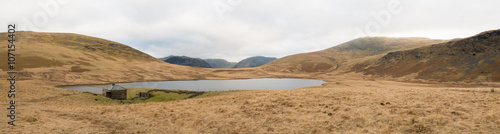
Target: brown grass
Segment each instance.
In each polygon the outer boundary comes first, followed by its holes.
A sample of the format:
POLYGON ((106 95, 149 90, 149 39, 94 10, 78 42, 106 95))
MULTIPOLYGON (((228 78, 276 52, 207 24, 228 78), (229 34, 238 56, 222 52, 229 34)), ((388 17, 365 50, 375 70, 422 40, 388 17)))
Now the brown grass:
MULTIPOLYGON (((20 53, 26 57, 38 57, 62 63, 62 65, 50 65, 42 62, 34 68, 26 67, 20 73, 16 94, 18 119, 16 128, 7 126, 8 118, 4 117, 0 118, 4 125, 0 127, 0 133, 496 133, 500 132, 500 94, 497 88, 500 83, 469 83, 457 82, 441 84, 431 84, 396 82, 383 80, 407 81, 405 78, 378 78, 356 73, 343 73, 339 71, 324 73, 303 73, 299 68, 303 65, 296 64, 290 69, 283 72, 298 72, 296 73, 283 73, 279 71, 269 71, 267 67, 239 69, 205 69, 179 66, 157 61, 146 55, 140 55, 151 60, 143 61, 129 59, 137 52, 128 48, 123 51, 112 51, 118 47, 124 47, 119 44, 89 37, 80 38, 74 34, 51 36, 27 33, 28 40, 19 39, 20 53), (232 92, 210 92, 198 98, 165 102, 126 104, 98 95, 77 92, 54 87, 58 85, 93 84, 140 81, 170 80, 218 79, 264 78, 284 78, 311 78, 329 81, 321 86, 287 90, 263 90, 232 92), (61 42, 52 45, 54 39, 61 42)), ((353 61, 339 67, 346 70, 355 63, 368 62, 385 54, 381 54, 365 57, 349 58, 348 56, 339 58, 353 61)), ((308 68, 318 67, 323 70, 333 60, 322 57, 319 64, 313 63, 308 68)), ((0 92, 8 93, 7 82, 0 82, 0 92)), ((8 107, 8 97, 0 97, 0 106, 8 107)), ((8 110, 1 110, 0 115, 7 115, 8 110)), ((0 76, 7 77, 3 70, 0 76)))
MULTIPOLYGON (((131 104, 122 104, 111 101, 107 101, 100 97, 96 98, 92 95, 46 86, 41 87, 30 82, 20 82, 20 89, 30 90, 19 90, 18 94, 24 96, 19 98, 19 116, 23 119, 17 121, 18 127, 2 127, 0 132, 75 133, 173 133, 495 133, 500 131, 500 95, 496 92, 490 92, 491 88, 482 87, 464 88, 445 87, 440 85, 416 84, 386 81, 369 81, 341 79, 328 83, 324 86, 287 90, 262 90, 224 93, 216 96, 166 102, 131 104)), ((4 97, 1 101, 3 106, 8 101, 4 97)), ((2 85, 2 89, 6 89, 6 85, 2 85)), ((0 120, 6 122, 6 117, 0 120)))

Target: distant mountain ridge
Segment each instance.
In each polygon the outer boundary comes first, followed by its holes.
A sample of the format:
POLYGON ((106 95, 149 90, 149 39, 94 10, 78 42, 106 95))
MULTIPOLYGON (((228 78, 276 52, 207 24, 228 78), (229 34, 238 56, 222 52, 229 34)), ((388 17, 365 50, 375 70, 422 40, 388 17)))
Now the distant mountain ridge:
POLYGON ((259 56, 255 56, 253 57, 247 58, 237 63, 237 64, 232 67, 235 68, 245 68, 254 67, 258 67, 273 61, 277 59, 278 58, 270 57, 259 56))
POLYGON ((223 59, 208 59, 194 58, 186 56, 167 56, 169 57, 159 58, 157 59, 173 64, 196 67, 207 68, 245 68, 258 67, 273 61, 277 59, 277 58, 272 57, 256 56, 247 58, 237 63, 233 62, 229 62, 223 59))
POLYGON ((203 60, 199 58, 195 58, 184 56, 167 56, 169 57, 159 58, 159 59, 166 62, 173 64, 181 65, 186 66, 196 67, 205 68, 213 68, 208 63, 203 60))
POLYGON ((221 59, 202 59, 206 62, 213 68, 231 68, 237 63, 235 62, 228 62, 227 60, 221 59))

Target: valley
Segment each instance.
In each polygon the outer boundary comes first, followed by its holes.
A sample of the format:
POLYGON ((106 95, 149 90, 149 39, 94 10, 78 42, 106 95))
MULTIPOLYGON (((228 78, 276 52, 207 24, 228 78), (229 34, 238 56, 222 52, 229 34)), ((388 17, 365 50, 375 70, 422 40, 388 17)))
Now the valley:
MULTIPOLYGON (((321 51, 292 55, 277 59, 258 67, 236 68, 201 68, 170 64, 124 44, 99 38, 76 34, 56 33, 17 32, 18 77, 16 94, 18 117, 17 126, 2 127, 0 133, 278 133, 282 132, 295 133, 491 133, 500 132, 500 85, 498 76, 500 66, 499 29, 476 34, 468 38, 452 40, 438 40, 423 38, 404 38, 370 37, 356 39, 321 51), (203 96, 187 99, 127 104, 99 95, 68 90, 56 86, 68 85, 106 84, 115 83, 149 81, 249 79, 250 78, 291 78, 314 79, 327 81, 324 85, 283 90, 255 90, 228 92, 216 92, 203 96)), ((1 64, 2 78, 7 78, 8 64, 1 64)), ((1 92, 8 93, 9 83, 0 82, 1 92)), ((0 57, 3 63, 7 63, 7 52, 2 50, 0 57)), ((2 96, 0 103, 3 107, 8 105, 8 98, 2 96)), ((0 33, 0 40, 6 40, 6 33, 0 33)), ((0 118, 1 122, 8 122, 7 118, 0 118)))

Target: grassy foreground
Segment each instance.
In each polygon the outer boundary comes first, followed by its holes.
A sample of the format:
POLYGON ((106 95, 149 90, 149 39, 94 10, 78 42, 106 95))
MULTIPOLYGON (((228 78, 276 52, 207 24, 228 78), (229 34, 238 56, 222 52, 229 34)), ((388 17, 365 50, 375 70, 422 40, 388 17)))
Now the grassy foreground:
MULTIPOLYGON (((332 79, 323 86, 286 90, 263 90, 232 92, 209 92, 198 98, 165 102, 125 104, 120 104, 109 100, 102 96, 83 93, 27 82, 19 82, 23 90, 19 90, 17 121, 17 127, 0 126, 0 133, 496 133, 500 132, 500 92, 498 88, 486 87, 476 87, 462 88, 431 84, 423 84, 370 80, 332 79)), ((0 104, 7 107, 6 98, 1 98, 0 104)), ((0 122, 7 122, 7 118, 0 118, 0 122)), ((2 89, 6 89, 8 85, 1 85, 2 89)))

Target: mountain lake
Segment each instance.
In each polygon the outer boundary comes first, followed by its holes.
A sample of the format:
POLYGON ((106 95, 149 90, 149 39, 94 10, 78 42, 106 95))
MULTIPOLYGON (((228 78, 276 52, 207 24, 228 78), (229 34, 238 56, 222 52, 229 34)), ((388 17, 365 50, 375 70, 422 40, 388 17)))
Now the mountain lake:
MULTIPOLYGON (((190 90, 193 91, 215 91, 238 90, 271 90, 292 89, 304 87, 316 86, 320 86, 326 82, 322 80, 308 79, 284 78, 261 78, 257 79, 245 79, 223 80, 197 80, 175 81, 164 81, 142 82, 116 83, 116 85, 122 86, 126 88, 145 88, 168 89, 190 90)), ((102 89, 107 89, 111 87, 111 83, 106 85, 91 85, 69 86, 59 86, 62 88, 83 92, 102 93, 102 89)))

